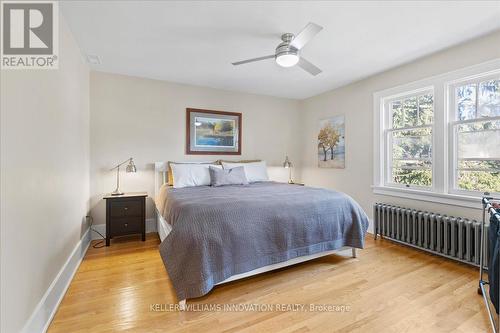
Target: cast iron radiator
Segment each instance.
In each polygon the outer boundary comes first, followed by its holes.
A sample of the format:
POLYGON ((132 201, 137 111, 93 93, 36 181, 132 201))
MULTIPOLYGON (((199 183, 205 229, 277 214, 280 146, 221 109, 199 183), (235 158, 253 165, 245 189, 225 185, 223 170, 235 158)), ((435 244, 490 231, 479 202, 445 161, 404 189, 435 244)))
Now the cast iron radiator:
MULTIPOLYGON (((443 215, 394 206, 381 203, 374 204, 374 217, 375 239, 379 235, 384 238, 442 256, 472 265, 479 266, 479 260, 481 237, 481 223, 475 220, 471 220, 464 218, 443 215)), ((489 262, 487 261, 488 248, 485 248, 485 263, 489 262)), ((486 238, 489 230, 485 227, 486 238)), ((484 242, 486 247, 488 242, 484 242)))

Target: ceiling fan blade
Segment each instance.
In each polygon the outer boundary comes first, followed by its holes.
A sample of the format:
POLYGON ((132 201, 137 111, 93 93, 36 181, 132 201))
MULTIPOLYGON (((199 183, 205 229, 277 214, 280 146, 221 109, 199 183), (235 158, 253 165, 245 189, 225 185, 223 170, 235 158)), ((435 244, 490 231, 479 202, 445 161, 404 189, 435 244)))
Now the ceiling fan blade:
POLYGON ((311 74, 311 75, 315 76, 321 73, 322 71, 317 67, 308 61, 301 57, 299 60, 298 65, 300 67, 311 74))
POLYGON ((273 58, 276 56, 274 55, 267 55, 269 56, 265 56, 251 59, 235 62, 231 63, 236 66, 237 65, 245 64, 247 63, 259 61, 273 58))
POLYGON ((305 46, 313 37, 323 29, 324 28, 314 23, 310 22, 306 26, 302 31, 297 34, 290 44, 293 47, 299 50, 305 46))

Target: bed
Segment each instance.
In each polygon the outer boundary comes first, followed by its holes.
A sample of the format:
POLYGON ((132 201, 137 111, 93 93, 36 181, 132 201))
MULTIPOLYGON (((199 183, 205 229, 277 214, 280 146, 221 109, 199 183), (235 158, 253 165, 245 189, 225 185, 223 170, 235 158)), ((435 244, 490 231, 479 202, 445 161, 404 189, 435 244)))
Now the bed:
POLYGON ((216 285, 351 249, 352 257, 356 257, 356 248, 363 248, 368 222, 366 214, 353 199, 342 193, 323 189, 276 182, 259 182, 250 184, 218 187, 202 186, 175 189, 166 185, 167 162, 156 162, 155 167, 155 197, 158 232, 161 240, 160 253, 179 300, 180 309, 185 309, 187 299, 199 297, 207 294, 216 285))

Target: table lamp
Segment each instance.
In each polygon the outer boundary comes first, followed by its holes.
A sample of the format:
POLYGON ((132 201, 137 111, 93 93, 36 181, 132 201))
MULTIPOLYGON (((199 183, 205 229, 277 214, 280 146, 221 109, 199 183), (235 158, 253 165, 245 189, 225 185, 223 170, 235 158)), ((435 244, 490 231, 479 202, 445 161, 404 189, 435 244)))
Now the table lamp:
POLYGON ((129 163, 126 167, 126 171, 127 173, 134 172, 134 174, 137 170, 132 158, 130 158, 124 161, 125 162, 120 163, 111 169, 109 170, 111 171, 115 169, 117 169, 117 182, 116 189, 110 194, 114 196, 121 195, 125 194, 124 193, 120 191, 119 187, 120 185, 120 166, 124 165, 125 163, 129 163))
POLYGON ((289 159, 287 155, 286 158, 283 164, 283 166, 284 168, 289 169, 289 178, 288 182, 289 184, 293 184, 294 183, 292 179, 292 164, 289 159))

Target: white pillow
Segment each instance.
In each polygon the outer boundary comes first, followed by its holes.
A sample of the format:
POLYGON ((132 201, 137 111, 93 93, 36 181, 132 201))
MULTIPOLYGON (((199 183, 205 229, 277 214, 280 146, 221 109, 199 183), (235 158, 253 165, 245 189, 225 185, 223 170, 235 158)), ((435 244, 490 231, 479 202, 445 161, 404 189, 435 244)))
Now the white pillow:
POLYGON ((231 169, 236 167, 243 166, 244 168, 247 179, 250 183, 254 182, 265 181, 269 181, 267 170, 266 162, 264 161, 257 162, 241 163, 223 162, 222 163, 223 169, 231 169))
POLYGON ((171 164, 172 173, 173 179, 173 187, 178 188, 198 186, 210 185, 211 181, 209 170, 210 166, 221 168, 223 168, 219 165, 207 164, 171 164))

